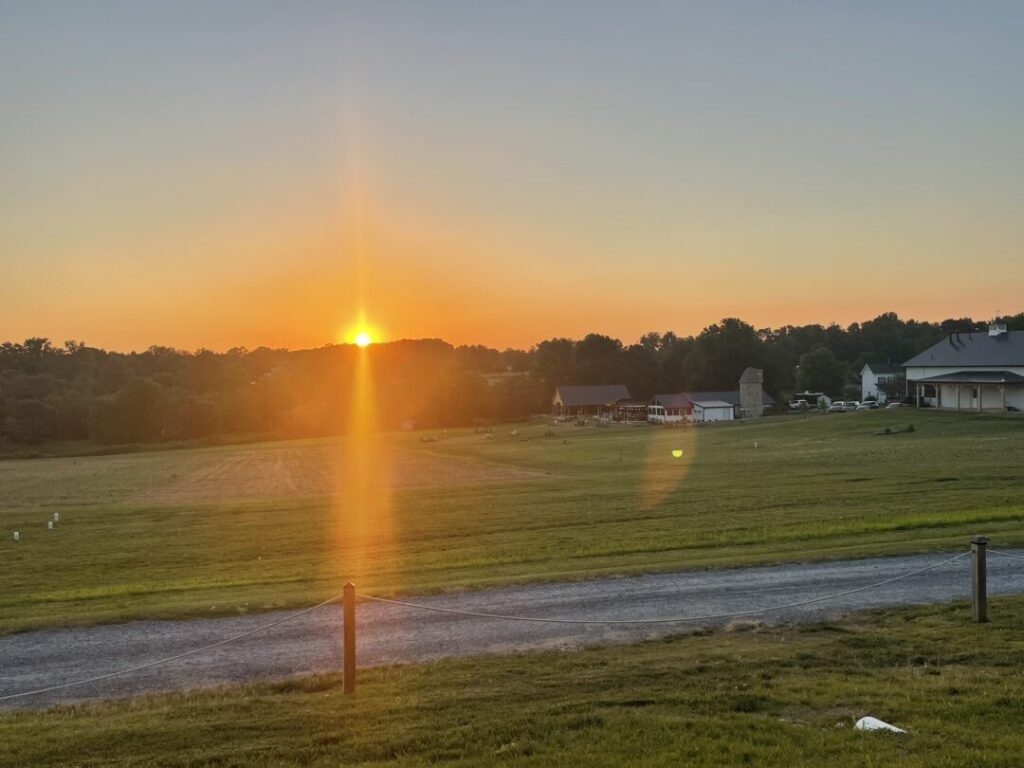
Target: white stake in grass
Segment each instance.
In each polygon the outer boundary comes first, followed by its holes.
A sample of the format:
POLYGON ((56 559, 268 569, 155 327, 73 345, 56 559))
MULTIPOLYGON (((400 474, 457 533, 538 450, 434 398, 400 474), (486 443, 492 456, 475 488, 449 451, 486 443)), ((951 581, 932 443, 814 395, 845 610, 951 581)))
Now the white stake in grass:
POLYGON ((20 532, 16 531, 14 532, 13 533, 13 538, 14 542, 20 542, 20 532))
POLYGON ((48 521, 47 526, 48 526, 48 530, 52 530, 54 529, 54 525, 53 521, 48 521))
POLYGON ((58 522, 60 518, 60 513, 58 512, 54 512, 53 515, 53 520, 54 522, 58 522))

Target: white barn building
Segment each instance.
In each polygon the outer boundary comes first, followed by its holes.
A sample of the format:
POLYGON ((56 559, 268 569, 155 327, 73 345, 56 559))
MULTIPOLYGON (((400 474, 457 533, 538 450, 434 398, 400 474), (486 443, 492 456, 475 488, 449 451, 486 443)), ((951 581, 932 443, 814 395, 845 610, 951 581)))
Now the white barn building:
POLYGON ((720 398, 721 395, 733 393, 709 392, 697 392, 660 395, 656 395, 648 407, 648 422, 659 424, 677 423, 683 421, 700 422, 723 421, 737 419, 737 405, 720 398))
POLYGON ((1008 331, 1005 325, 993 324, 987 332, 968 332, 950 333, 947 338, 905 362, 908 392, 915 398, 916 404, 951 410, 1024 410, 1024 331, 1008 331))

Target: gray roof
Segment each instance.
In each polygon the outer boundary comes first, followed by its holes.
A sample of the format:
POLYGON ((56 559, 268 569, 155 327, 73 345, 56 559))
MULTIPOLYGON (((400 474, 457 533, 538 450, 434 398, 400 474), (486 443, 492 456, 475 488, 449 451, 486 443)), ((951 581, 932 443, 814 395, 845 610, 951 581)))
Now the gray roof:
POLYGON ((961 371, 953 373, 922 378, 917 381, 924 383, 948 383, 971 384, 1024 384, 1024 376, 1008 371, 961 371))
POLYGON ((866 363, 865 366, 869 368, 874 374, 894 374, 901 373, 903 369, 901 366, 890 363, 866 363))
POLYGON ((954 367, 971 367, 1024 366, 1024 331, 1010 331, 997 336, 989 336, 986 331, 972 333, 964 332, 951 334, 946 338, 904 363, 905 367, 926 367, 931 366, 954 367))
MULTIPOLYGON (((720 401, 733 406, 740 406, 740 391, 703 391, 701 392, 685 392, 673 394, 663 394, 655 395, 654 402, 667 408, 681 408, 697 402, 720 401)), ((774 405, 774 400, 762 389, 762 405, 769 406, 774 405)))
POLYGON ((730 408, 734 407, 734 404, 719 400, 699 400, 694 402, 694 404, 703 408, 730 408))
POLYGON ((607 405, 623 400, 630 400, 630 395, 626 386, 621 384, 614 385, 563 385, 555 388, 554 398, 560 398, 563 406, 575 407, 607 405))
POLYGON ((681 393, 675 394, 660 394, 653 397, 653 402, 666 408, 686 408, 692 403, 685 395, 681 393))

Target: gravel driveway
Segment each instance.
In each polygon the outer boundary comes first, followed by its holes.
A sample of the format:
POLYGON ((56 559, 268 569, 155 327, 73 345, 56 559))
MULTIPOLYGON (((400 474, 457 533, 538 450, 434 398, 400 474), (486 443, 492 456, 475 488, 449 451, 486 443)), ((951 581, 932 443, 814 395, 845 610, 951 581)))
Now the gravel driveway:
MULTIPOLYGON (((710 615, 765 608, 850 590, 940 562, 955 552, 874 559, 658 574, 635 577, 500 588, 408 600, 436 607, 553 618, 588 619, 645 619, 710 615)), ((726 622, 724 618, 685 624, 623 625, 578 625, 535 623, 453 615, 365 601, 358 606, 359 662, 361 667, 488 653, 504 653, 547 648, 569 649, 604 643, 624 643, 726 622)), ((135 621, 116 625, 37 631, 0 638, 0 696, 88 678, 184 652, 260 626, 292 612, 182 621, 135 621)), ((162 666, 74 688, 1 702, 0 707, 41 707, 69 701, 128 696, 148 691, 182 689, 337 670, 341 662, 341 609, 332 604, 246 638, 162 666)), ((807 606, 785 609, 750 618, 766 621, 814 620, 861 608, 947 601, 970 596, 970 557, 966 557, 927 572, 877 588, 807 606)), ((989 555, 989 594, 1024 592, 1024 562, 989 555)))

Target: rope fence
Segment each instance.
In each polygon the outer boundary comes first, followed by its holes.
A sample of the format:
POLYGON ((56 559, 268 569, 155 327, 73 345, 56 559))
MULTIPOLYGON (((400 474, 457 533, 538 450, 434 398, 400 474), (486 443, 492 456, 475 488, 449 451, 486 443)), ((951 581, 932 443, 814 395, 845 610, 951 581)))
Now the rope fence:
POLYGON ((965 552, 929 566, 904 573, 888 579, 857 588, 818 597, 785 604, 735 612, 697 616, 650 619, 569 619, 534 617, 470 611, 419 604, 364 594, 359 595, 362 599, 428 611, 490 619, 576 625, 642 625, 688 623, 703 621, 713 621, 765 614, 832 600, 877 588, 926 572, 968 556, 970 552, 965 552))
POLYGON ((851 589, 783 604, 739 611, 691 616, 642 619, 576 619, 519 615, 441 607, 356 592, 353 583, 346 584, 343 592, 328 599, 270 622, 205 645, 166 657, 99 675, 31 690, 0 696, 2 702, 75 688, 158 667, 226 645, 271 629, 339 601, 343 603, 343 672, 345 693, 352 693, 355 689, 356 662, 355 647, 355 608, 357 599, 430 612, 483 619, 565 625, 666 625, 718 621, 767 614, 835 600, 875 589, 928 572, 970 556, 972 560, 972 597, 974 621, 987 622, 987 594, 986 551, 1002 557, 1024 560, 1024 555, 988 549, 986 537, 973 537, 971 541, 971 549, 927 566, 919 568, 876 582, 851 589))
POLYGON ((322 602, 263 625, 231 636, 210 644, 205 645, 177 654, 142 664, 120 669, 116 671, 84 679, 28 691, 0 696, 0 702, 78 687, 145 670, 168 664, 178 660, 220 647, 288 622, 341 599, 343 595, 338 595, 322 602))
POLYGON ((994 554, 998 556, 1024 561, 1024 556, 993 549, 989 548, 988 551, 990 554, 994 554))

